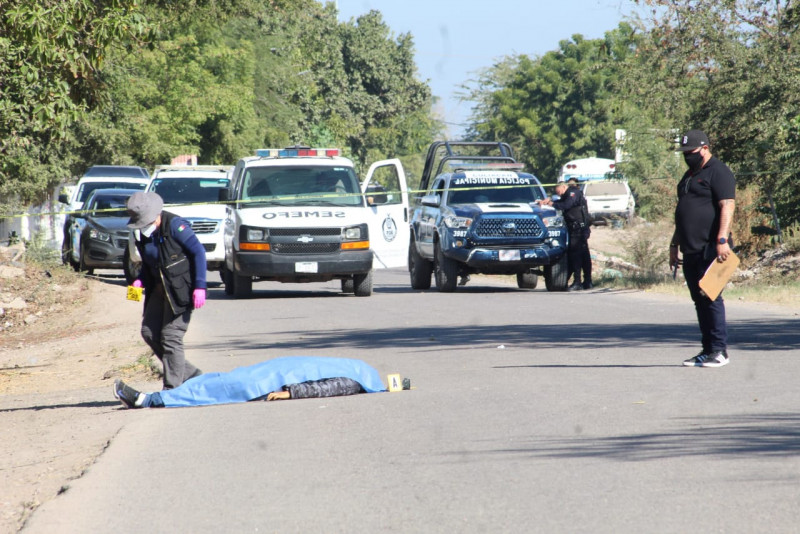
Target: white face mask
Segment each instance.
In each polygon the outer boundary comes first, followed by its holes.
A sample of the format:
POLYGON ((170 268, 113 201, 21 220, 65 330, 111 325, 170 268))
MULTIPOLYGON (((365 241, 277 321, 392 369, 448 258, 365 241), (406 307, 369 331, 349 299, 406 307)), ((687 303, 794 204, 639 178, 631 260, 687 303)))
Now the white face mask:
POLYGON ((142 235, 149 238, 153 233, 156 229, 156 227, 155 222, 140 230, 142 235))

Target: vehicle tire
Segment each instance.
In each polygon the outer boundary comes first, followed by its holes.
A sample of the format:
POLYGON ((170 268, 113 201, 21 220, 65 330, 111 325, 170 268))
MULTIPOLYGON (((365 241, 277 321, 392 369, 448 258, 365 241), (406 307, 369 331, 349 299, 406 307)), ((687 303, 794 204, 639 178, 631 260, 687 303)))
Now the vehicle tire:
POLYGON ((538 284, 538 275, 530 272, 524 273, 517 273, 516 277, 517 279, 517 284, 520 289, 535 289, 538 284))
POLYGON ((568 267, 568 260, 567 255, 565 252, 556 264, 545 266, 544 273, 546 289, 549 291, 564 291, 566 288, 569 274, 568 267))
POLYGON ((232 274, 226 267, 225 263, 223 263, 220 269, 220 277, 222 281, 224 287, 224 291, 226 295, 233 295, 233 287, 232 274))
POLYGON ((412 236, 409 246, 409 253, 408 260, 411 286, 413 289, 426 290, 431 288, 431 279, 433 268, 432 262, 428 261, 420 255, 416 247, 416 242, 412 236))
POLYGON ((353 278, 347 278, 341 280, 341 287, 342 293, 347 294, 353 294, 355 291, 355 284, 353 278))
POLYGON ((79 258, 79 262, 78 266, 76 270, 79 272, 85 272, 89 275, 93 275, 94 269, 90 267, 86 266, 84 258, 85 258, 85 250, 83 246, 81 246, 79 258))
POLYGON ((453 292, 456 288, 458 280, 458 262, 446 257, 442 252, 438 241, 435 245, 435 256, 434 275, 438 291, 443 292, 453 292))
POLYGON ((70 256, 71 250, 70 252, 69 236, 65 235, 62 242, 61 249, 61 254, 62 264, 64 265, 73 264, 70 260, 70 256))
MULTIPOLYGON (((234 273, 230 273, 233 298, 249 298, 252 294, 252 277, 248 276, 241 276, 234 273)), ((227 292, 227 285, 226 290, 227 292)))
POLYGON ((130 285, 139 276, 141 267, 141 263, 133 260, 130 256, 128 247, 126 247, 123 254, 123 269, 127 284, 130 285))
POLYGON ((362 274, 356 274, 353 276, 354 292, 355 296, 360 297, 364 297, 371 296, 373 287, 373 282, 372 269, 368 273, 362 274))

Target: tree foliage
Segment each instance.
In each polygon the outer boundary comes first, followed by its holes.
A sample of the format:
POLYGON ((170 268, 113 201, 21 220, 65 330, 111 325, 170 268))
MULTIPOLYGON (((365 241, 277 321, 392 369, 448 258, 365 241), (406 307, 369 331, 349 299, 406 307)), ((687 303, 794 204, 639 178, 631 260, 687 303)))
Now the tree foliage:
POLYGON ((799 220, 800 212, 797 202, 800 162, 796 148, 799 140, 800 73, 800 8, 791 1, 738 0, 727 2, 708 0, 643 0, 642 4, 651 7, 652 16, 638 25, 646 35, 637 50, 636 62, 630 62, 624 95, 635 100, 639 108, 655 119, 676 129, 701 128, 710 136, 713 152, 732 167, 740 184, 759 188, 766 197, 773 196, 780 216, 790 222, 799 220))
POLYGON ((431 99, 429 86, 418 79, 413 57, 413 41, 408 33, 395 37, 376 10, 348 22, 339 23, 334 5, 308 0, 153 0, 138 5, 134 0, 19 0, 0 2, 4 31, 0 38, 0 112, 4 127, 0 171, 4 173, 0 197, 16 193, 24 202, 41 196, 50 186, 95 164, 138 164, 150 167, 183 153, 197 153, 201 163, 231 164, 260 147, 300 143, 343 147, 360 165, 388 156, 413 157, 428 144, 440 126, 430 115, 431 99))
POLYGON ((484 72, 470 96, 477 103, 469 136, 473 139, 506 141, 518 148, 520 158, 527 163, 546 181, 554 181, 561 165, 570 159, 589 156, 613 157, 614 143, 614 115, 619 105, 612 88, 619 75, 619 66, 631 51, 633 32, 630 26, 623 24, 603 39, 586 40, 580 34, 559 43, 559 48, 535 59, 522 55, 507 58, 484 72))

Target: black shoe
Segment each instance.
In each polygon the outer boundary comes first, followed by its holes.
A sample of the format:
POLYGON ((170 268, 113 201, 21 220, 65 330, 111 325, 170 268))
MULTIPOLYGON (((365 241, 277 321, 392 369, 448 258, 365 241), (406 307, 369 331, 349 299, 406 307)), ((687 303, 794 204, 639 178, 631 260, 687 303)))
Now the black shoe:
POLYGON ((145 397, 143 394, 126 384, 121 380, 117 379, 114 383, 114 396, 121 401, 122 404, 127 408, 141 408, 145 397))
POLYGON ((569 292, 575 291, 579 291, 583 289, 583 286, 579 283, 574 283, 568 287, 567 290, 569 292))
POLYGON ((584 290, 588 290, 593 289, 593 284, 590 282, 585 282, 581 285, 584 290))

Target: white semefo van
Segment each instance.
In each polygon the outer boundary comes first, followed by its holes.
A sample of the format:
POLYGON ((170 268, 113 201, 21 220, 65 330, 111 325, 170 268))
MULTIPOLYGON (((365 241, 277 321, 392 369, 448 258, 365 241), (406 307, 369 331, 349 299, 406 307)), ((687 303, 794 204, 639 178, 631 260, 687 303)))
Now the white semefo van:
POLYGON ((401 163, 396 159, 377 162, 371 166, 363 183, 359 183, 351 160, 341 157, 339 149, 312 148, 295 146, 284 149, 260 149, 255 156, 240 159, 234 169, 230 188, 223 190, 220 199, 227 202, 224 238, 226 254, 222 276, 226 292, 238 298, 251 295, 253 281, 306 282, 323 282, 339 278, 343 292, 363 296, 372 295, 372 268, 406 266, 409 239, 408 224, 408 196, 405 176, 401 163))
POLYGON ((223 222, 225 218, 225 205, 218 203, 220 190, 229 187, 232 166, 199 165, 195 166, 178 165, 174 166, 157 166, 146 191, 158 193, 164 201, 164 209, 186 219, 191 225, 193 231, 205 248, 208 270, 221 270, 225 257, 223 234, 223 222))

